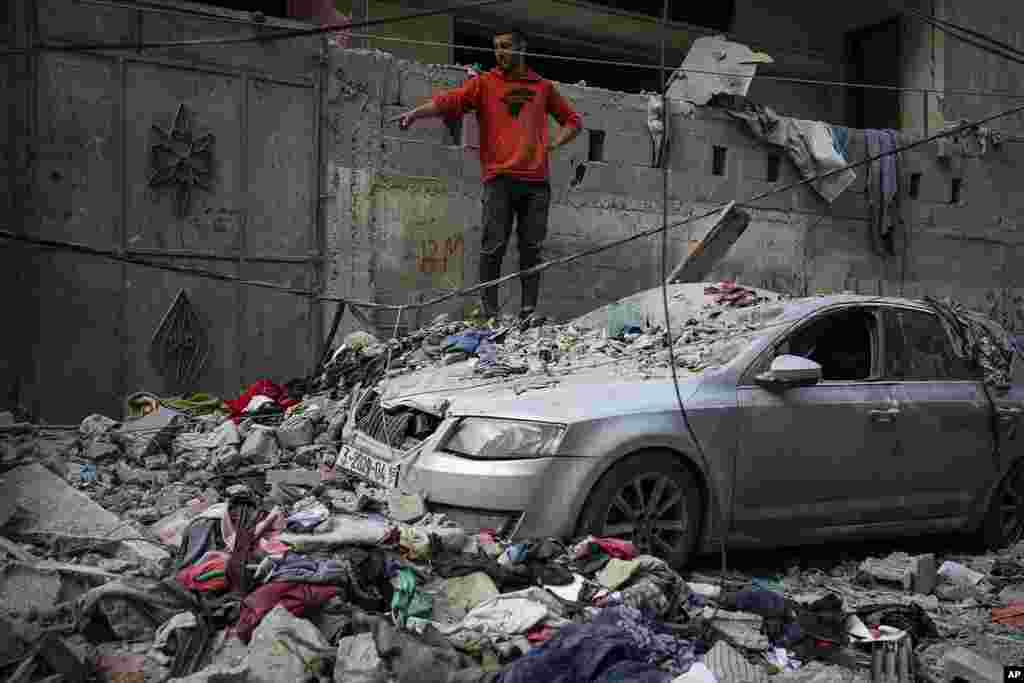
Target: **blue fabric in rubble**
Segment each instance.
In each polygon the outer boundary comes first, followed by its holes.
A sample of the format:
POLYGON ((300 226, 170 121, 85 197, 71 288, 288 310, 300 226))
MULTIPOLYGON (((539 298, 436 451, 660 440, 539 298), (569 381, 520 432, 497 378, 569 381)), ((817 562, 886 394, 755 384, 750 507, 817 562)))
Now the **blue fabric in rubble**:
POLYGON ((690 669, 695 657, 691 644, 662 631, 638 610, 624 605, 605 608, 589 624, 565 626, 557 636, 508 666, 502 673, 497 683, 532 683, 539 680, 554 683, 612 683, 616 681, 638 681, 642 683, 666 683, 690 669))
POLYGON ((476 353, 478 347, 482 339, 484 339, 494 333, 488 330, 468 330, 460 334, 449 336, 444 340, 443 351, 460 351, 472 354, 476 353))

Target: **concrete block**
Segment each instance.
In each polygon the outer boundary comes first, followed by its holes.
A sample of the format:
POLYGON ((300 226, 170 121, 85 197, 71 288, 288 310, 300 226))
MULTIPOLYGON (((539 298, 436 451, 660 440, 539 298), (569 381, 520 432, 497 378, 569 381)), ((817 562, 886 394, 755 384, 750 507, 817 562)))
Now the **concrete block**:
POLYGON ((861 563, 859 570, 880 581, 897 584, 905 590, 923 594, 929 594, 934 590, 936 583, 936 562, 933 554, 928 554, 917 556, 910 556, 905 553, 894 553, 888 557, 883 559, 873 558, 868 558, 861 563))
POLYGON ((295 469, 291 470, 272 470, 267 472, 266 477, 267 484, 271 486, 271 495, 272 497, 281 485, 310 487, 311 488, 320 485, 321 481, 321 476, 318 471, 305 469, 295 469))
MULTIPOLYGON (((105 537, 115 540, 138 537, 140 532, 125 525, 119 517, 97 505, 85 494, 75 489, 41 465, 34 464, 17 468, 5 473, 3 483, 0 487, 0 499, 11 496, 26 514, 13 523, 13 532, 24 534, 43 533, 57 533, 68 536, 105 537)), ((158 546, 139 541, 124 541, 123 546, 140 559, 157 562, 168 557, 167 553, 158 546)))
POLYGON ((944 655, 942 661, 944 683, 1001 683, 1004 679, 1001 665, 973 651, 962 647, 958 647, 944 655))
POLYGON ((283 448, 290 449, 296 449, 312 444, 314 436, 314 427, 313 423, 310 419, 299 416, 288 419, 278 427, 276 433, 278 442, 283 448))
POLYGON ((111 439, 124 447, 129 457, 140 460, 160 452, 171 453, 171 445, 175 436, 185 424, 187 418, 181 413, 162 406, 155 412, 137 419, 125 422, 120 428, 111 433, 111 439))

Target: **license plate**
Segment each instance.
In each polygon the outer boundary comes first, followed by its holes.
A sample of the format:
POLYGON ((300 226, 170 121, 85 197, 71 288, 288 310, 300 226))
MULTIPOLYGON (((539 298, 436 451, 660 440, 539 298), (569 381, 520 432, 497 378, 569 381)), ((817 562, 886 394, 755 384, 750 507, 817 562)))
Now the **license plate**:
POLYGON ((400 465, 396 463, 391 463, 355 450, 347 446, 342 446, 336 462, 336 468, 355 474, 369 481, 388 488, 397 488, 400 470, 400 465))

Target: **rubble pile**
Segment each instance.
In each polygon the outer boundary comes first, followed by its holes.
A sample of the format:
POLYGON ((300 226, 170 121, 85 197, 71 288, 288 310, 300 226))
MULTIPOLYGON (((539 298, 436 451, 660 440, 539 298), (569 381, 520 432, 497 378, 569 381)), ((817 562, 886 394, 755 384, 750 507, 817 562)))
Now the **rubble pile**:
MULTIPOLYGON (((1024 662, 1024 544, 986 556, 894 555, 838 564, 828 572, 806 569, 766 578, 727 573, 679 573, 660 558, 644 554, 626 540, 611 538, 521 539, 510 529, 465 529, 435 511, 414 491, 376 486, 337 463, 345 426, 359 424, 361 397, 401 375, 456 366, 482 382, 553 381, 583 366, 611 362, 645 376, 667 371, 666 335, 637 308, 622 307, 605 313, 600 325, 586 318, 567 324, 434 320, 428 327, 387 343, 363 331, 349 335, 316 377, 280 385, 264 379, 228 401, 204 394, 168 399, 140 392, 126 398, 123 420, 90 414, 73 430, 19 423, 9 414, 0 419, 0 675, 9 680, 209 681, 285 681, 489 683, 643 681, 825 683, 830 681, 941 680, 950 673, 982 681, 1001 665, 1024 662)), ((686 373, 718 364, 737 337, 755 332, 772 317, 771 304, 759 293, 722 282, 673 329, 676 364, 686 373)), ((436 428, 439 417, 426 411, 399 421, 388 437, 403 448, 412 447, 436 428)))

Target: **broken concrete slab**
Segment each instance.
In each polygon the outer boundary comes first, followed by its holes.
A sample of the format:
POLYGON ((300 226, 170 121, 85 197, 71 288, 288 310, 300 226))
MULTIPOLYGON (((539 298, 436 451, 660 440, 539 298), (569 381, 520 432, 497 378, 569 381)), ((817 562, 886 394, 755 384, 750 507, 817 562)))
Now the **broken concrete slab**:
POLYGON ((901 552, 897 552, 885 558, 867 558, 860 564, 859 571, 864 573, 879 581, 898 585, 904 590, 922 594, 929 594, 935 589, 937 578, 936 562, 933 554, 913 556, 901 552))
MULTIPOLYGON (((49 533, 68 536, 87 536, 104 537, 115 540, 136 539, 143 534, 125 523, 119 517, 96 504, 84 493, 75 489, 45 468, 33 463, 7 472, 0 490, 0 499, 12 497, 22 512, 9 526, 12 534, 49 533)), ((158 545, 136 540, 125 540, 122 546, 134 556, 146 561, 159 562, 168 558, 169 554, 158 545)))
POLYGON ((287 419, 277 430, 277 438, 281 447, 288 449, 295 449, 312 444, 315 435, 315 431, 313 421, 306 417, 302 416, 296 416, 287 419))
POLYGON ((8 566, 0 577, 0 602, 6 609, 19 614, 52 610, 59 600, 62 586, 62 582, 58 573, 41 571, 26 565, 17 564, 8 566))
POLYGON ((1003 668, 1000 664, 964 647, 957 647, 956 649, 946 653, 942 659, 945 681, 954 681, 961 680, 973 683, 1000 683, 1004 680, 1003 675, 1003 668))
POLYGON ((324 652, 331 652, 331 648, 320 632, 310 621, 293 616, 285 607, 277 606, 266 616, 255 630, 250 644, 248 657, 249 673, 248 680, 252 683, 275 683, 279 681, 294 681, 307 680, 310 674, 317 675, 325 662, 324 652))
POLYGON ((173 441, 177 433, 188 422, 185 415, 161 405, 157 411, 136 419, 123 423, 120 428, 111 431, 110 436, 115 443, 120 443, 125 449, 128 456, 138 461, 161 452, 171 453, 173 441))
POLYGON ((279 455, 280 447, 275 434, 275 430, 258 426, 254 426, 245 438, 240 450, 241 461, 261 464, 271 462, 279 455))
POLYGON ((292 470, 271 470, 266 473, 266 482, 271 488, 270 496, 274 496, 282 485, 295 486, 315 487, 321 485, 321 476, 319 472, 315 470, 303 469, 294 469, 292 470))
POLYGON ((166 486, 170 481, 170 474, 165 471, 152 471, 144 469, 133 468, 123 462, 118 462, 116 472, 121 481, 127 483, 152 485, 155 486, 166 486))

